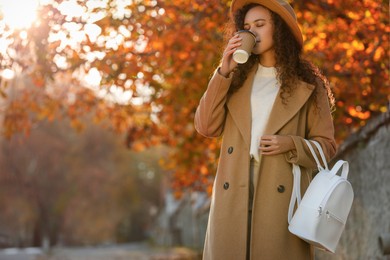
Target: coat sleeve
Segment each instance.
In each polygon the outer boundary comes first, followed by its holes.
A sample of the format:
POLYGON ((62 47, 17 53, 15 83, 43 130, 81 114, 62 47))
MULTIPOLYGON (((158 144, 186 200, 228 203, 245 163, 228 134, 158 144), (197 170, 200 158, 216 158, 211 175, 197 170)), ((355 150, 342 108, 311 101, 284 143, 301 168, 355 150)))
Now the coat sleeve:
POLYGON ((204 136, 209 137, 217 137, 221 135, 223 131, 226 114, 226 109, 227 93, 232 80, 232 74, 227 78, 223 76, 216 70, 209 83, 206 91, 203 95, 197 108, 195 115, 195 128, 198 132, 204 136))
MULTIPOLYGON (((304 140, 305 139, 319 142, 324 152, 327 162, 329 162, 336 152, 336 145, 334 137, 334 130, 333 119, 331 113, 326 89, 320 86, 316 88, 317 94, 316 101, 317 99, 317 105, 313 101, 314 97, 312 96, 309 100, 309 106, 307 118, 307 131, 305 137, 296 136, 292 136, 296 149, 287 153, 286 158, 288 162, 300 165, 307 168, 316 168, 316 164, 312 155, 304 140)), ((318 152, 317 154, 318 158, 320 158, 318 152)))

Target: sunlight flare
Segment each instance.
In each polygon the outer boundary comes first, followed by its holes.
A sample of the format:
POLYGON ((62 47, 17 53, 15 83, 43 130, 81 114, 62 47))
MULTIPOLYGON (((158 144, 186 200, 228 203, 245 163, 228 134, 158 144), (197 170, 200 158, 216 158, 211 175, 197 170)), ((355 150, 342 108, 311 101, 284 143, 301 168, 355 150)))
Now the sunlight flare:
POLYGON ((30 27, 37 18, 36 13, 39 4, 38 0, 0 0, 0 9, 2 14, 2 18, 5 23, 10 27, 14 29, 21 29, 30 27))

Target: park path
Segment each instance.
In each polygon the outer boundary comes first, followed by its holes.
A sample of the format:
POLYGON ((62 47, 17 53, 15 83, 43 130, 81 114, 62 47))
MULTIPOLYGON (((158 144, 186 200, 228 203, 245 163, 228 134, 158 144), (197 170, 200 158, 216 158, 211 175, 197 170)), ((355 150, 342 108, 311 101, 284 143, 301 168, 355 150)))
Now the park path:
POLYGON ((145 244, 128 244, 124 245, 117 245, 94 247, 70 248, 54 248, 50 254, 42 254, 39 249, 21 250, 0 250, 0 260, 199 260, 201 259, 198 253, 189 249, 183 248, 152 248, 145 244))

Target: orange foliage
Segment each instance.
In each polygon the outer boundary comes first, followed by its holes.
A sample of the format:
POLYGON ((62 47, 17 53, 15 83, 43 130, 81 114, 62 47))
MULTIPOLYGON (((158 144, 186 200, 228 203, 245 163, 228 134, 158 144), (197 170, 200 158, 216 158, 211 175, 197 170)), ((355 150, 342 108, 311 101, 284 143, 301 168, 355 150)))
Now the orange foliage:
POLYGON ((303 31, 306 37, 305 49, 309 51, 307 55, 322 69, 332 84, 337 102, 337 109, 335 113, 335 124, 338 142, 344 140, 349 134, 365 124, 366 120, 387 110, 389 105, 390 94, 389 87, 389 35, 390 29, 388 21, 389 5, 384 1, 377 1, 366 0, 362 1, 327 1, 320 4, 307 6, 303 1, 295 1, 297 10, 301 11, 305 15, 316 16, 314 23, 304 23, 303 31), (322 40, 319 39, 324 33, 326 37, 322 40))
MULTIPOLYGON (((223 46, 223 31, 231 0, 188 1, 158 0, 154 1, 134 1, 125 8, 130 15, 115 15, 115 0, 105 8, 88 11, 92 13, 105 12, 104 18, 94 23, 102 29, 96 40, 88 37, 72 46, 62 46, 59 41, 48 42, 49 35, 62 30, 68 35, 64 25, 71 22, 80 25, 80 32, 86 26, 82 17, 67 19, 52 5, 45 6, 41 11, 42 23, 28 31, 29 41, 15 39, 10 47, 23 54, 24 59, 14 59, 10 56, 2 64, 3 68, 17 65, 25 71, 29 71, 32 81, 46 101, 31 97, 24 101, 22 97, 10 104, 5 114, 4 136, 30 128, 31 122, 26 114, 32 112, 38 114, 34 120, 68 116, 75 127, 82 130, 82 124, 77 118, 90 111, 94 112, 93 122, 100 122, 109 117, 112 128, 120 133, 127 132, 127 147, 138 151, 158 144, 164 144, 172 148, 172 154, 162 163, 172 174, 174 188, 178 191, 188 187, 210 191, 218 157, 219 139, 212 140, 206 139, 197 134, 193 126, 193 118, 198 102, 206 87, 209 78, 219 61, 223 46), (99 88, 109 93, 112 85, 131 92, 131 100, 125 104, 116 103, 89 90, 82 91, 74 86, 82 85, 79 78, 68 79, 72 87, 66 88, 70 92, 60 96, 48 95, 48 82, 56 81, 56 75, 63 71, 88 73, 92 68, 96 68, 102 77, 99 88), (61 69, 53 62, 57 56, 65 57, 68 66, 61 69)), ((342 1, 308 1, 298 0, 293 2, 305 38, 305 55, 322 69, 331 82, 337 101, 337 109, 334 116, 338 143, 363 125, 370 118, 387 110, 390 96, 389 89, 389 38, 390 28, 388 22, 389 5, 384 1, 365 0, 361 1, 348 0, 342 1)), ((55 90, 61 92, 64 86, 58 85, 55 90)), ((86 1, 78 1, 87 10, 86 1)), ((7 89, 0 88, 2 93, 7 89)))

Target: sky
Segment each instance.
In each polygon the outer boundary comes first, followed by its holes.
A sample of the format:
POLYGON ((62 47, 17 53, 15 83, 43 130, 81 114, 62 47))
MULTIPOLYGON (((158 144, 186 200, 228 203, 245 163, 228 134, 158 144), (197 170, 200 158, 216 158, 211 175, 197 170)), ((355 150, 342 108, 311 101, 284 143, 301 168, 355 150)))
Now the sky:
MULTIPOLYGON (((90 13, 86 8, 91 9, 98 6, 103 7, 107 4, 107 0, 101 0, 87 1, 84 8, 77 4, 76 0, 65 0, 57 7, 62 13, 70 18, 75 17, 81 17, 87 23, 82 30, 74 23, 70 23, 66 24, 64 29, 69 30, 71 37, 70 41, 63 32, 50 36, 49 41, 55 41, 60 40, 62 49, 66 45, 75 46, 84 40, 87 35, 91 41, 97 41, 102 29, 93 23, 102 18, 105 14, 90 13)), ((37 10, 39 5, 43 5, 51 2, 51 0, 0 0, 0 30, 3 31, 5 27, 20 31, 19 37, 27 37, 27 29, 35 23, 39 23, 39 17, 37 17, 37 10)), ((106 90, 99 90, 99 86, 101 81, 101 77, 99 73, 96 69, 92 68, 87 75, 82 75, 84 83, 98 92, 101 91, 105 92, 97 95, 107 96, 106 90)), ((128 91, 112 86, 110 91, 116 102, 125 103, 129 102, 132 94, 128 91)), ((106 45, 111 44, 108 48, 116 48, 114 45, 122 42, 127 32, 121 32, 111 41, 107 41, 106 45)), ((131 0, 117 0, 117 15, 122 16, 126 15, 124 6, 131 0)), ((14 73, 11 69, 0 70, 0 76, 7 79, 13 79, 14 73)), ((67 64, 63 57, 58 57, 54 61, 59 68, 66 68, 67 64)), ((4 39, 0 39, 0 52, 3 53, 7 51, 8 42, 4 39)), ((97 54, 91 54, 91 60, 95 59, 97 54)))
POLYGON ((3 20, 6 24, 12 28, 22 29, 30 26, 36 19, 36 11, 40 3, 44 3, 48 1, 36 0, 0 0, 0 8, 2 12, 3 16, 3 20))

